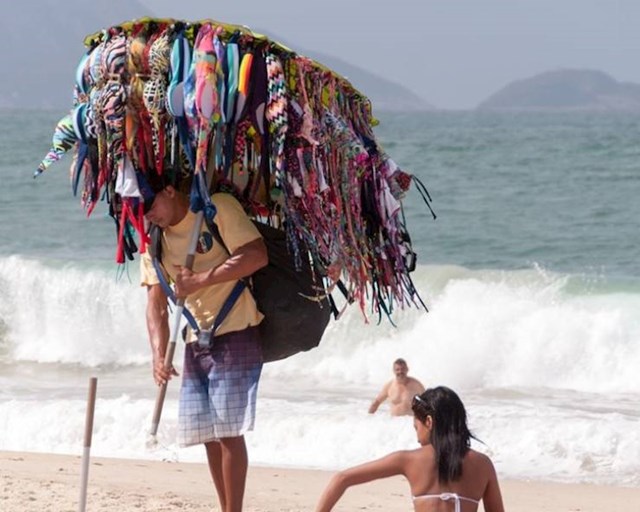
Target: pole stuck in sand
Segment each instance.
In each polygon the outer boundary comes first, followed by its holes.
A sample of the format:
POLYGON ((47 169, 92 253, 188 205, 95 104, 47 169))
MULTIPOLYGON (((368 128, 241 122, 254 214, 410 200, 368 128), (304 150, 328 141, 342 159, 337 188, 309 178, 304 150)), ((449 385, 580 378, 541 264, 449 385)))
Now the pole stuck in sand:
MULTIPOLYGON (((180 324, 184 308, 184 298, 179 298, 176 303, 176 307, 171 327, 169 340, 165 356, 164 365, 166 369, 171 369, 177 341, 180 331, 180 324)), ((146 443, 147 448, 154 448, 157 444, 157 433, 161 416, 168 383, 166 382, 159 387, 153 414, 151 428, 146 443)), ((192 270, 195 257, 196 250, 204 217, 203 211, 199 211, 196 216, 185 263, 185 268, 192 270)))
POLYGON ((84 443, 82 463, 81 485, 79 507, 79 512, 85 512, 86 508, 86 504, 88 477, 89 466, 94 416, 97 384, 97 377, 91 377, 89 383, 89 389, 85 422, 84 443))

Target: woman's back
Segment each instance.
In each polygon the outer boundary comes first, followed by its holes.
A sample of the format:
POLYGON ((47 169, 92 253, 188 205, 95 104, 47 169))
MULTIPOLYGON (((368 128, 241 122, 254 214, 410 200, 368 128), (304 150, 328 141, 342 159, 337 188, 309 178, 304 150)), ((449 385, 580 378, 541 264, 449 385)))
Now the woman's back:
POLYGON ((405 474, 410 484, 416 512, 473 512, 477 510, 479 501, 484 499, 484 507, 486 512, 502 512, 503 510, 495 471, 489 458, 483 454, 469 449, 462 461, 462 473, 459 479, 444 483, 439 481, 438 470, 435 459, 435 451, 432 445, 426 445, 418 449, 406 452, 405 474))

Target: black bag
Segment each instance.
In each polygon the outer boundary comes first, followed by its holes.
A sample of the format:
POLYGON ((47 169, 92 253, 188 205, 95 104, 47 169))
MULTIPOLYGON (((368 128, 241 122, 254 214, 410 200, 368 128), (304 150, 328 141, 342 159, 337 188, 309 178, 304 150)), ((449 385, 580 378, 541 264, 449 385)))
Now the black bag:
POLYGON ((269 259, 269 264, 253 274, 251 289, 259 309, 265 316, 260 326, 264 362, 283 359, 302 351, 307 351, 319 345, 332 313, 328 296, 317 295, 324 292, 313 287, 322 285, 322 279, 311 267, 307 259, 302 262, 302 268, 297 271, 294 256, 289 252, 284 231, 256 222, 255 223, 265 242, 269 259))

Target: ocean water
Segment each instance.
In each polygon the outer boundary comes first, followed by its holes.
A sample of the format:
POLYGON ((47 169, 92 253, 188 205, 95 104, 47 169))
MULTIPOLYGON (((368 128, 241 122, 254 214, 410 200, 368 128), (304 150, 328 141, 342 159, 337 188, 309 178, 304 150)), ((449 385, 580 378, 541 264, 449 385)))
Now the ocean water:
MULTIPOLYGON (((463 113, 381 114, 377 133, 384 147, 400 165, 422 178, 431 192, 438 217, 434 222, 414 189, 404 201, 409 227, 420 260, 413 278, 431 313, 413 309, 395 312, 396 327, 372 317, 366 324, 357 308, 330 325, 320 348, 265 367, 261 383, 256 430, 247 436, 252 464, 336 469, 417 445, 410 418, 390 418, 385 407, 377 415, 367 415, 367 406, 391 374, 391 361, 400 356, 408 360, 410 372, 428 386, 444 384, 458 391, 468 409, 470 427, 481 441, 473 446, 491 455, 501 477, 640 486, 640 264, 638 222, 640 215, 640 117, 630 115, 558 114, 495 114, 463 113)), ((30 177, 48 145, 59 112, 7 111, 0 115, 0 449, 81 454, 88 377, 99 377, 92 455, 204 462, 202 448, 181 449, 175 445, 178 381, 171 382, 159 432, 160 447, 152 451, 145 447, 156 391, 152 381, 144 318, 145 292, 137 285, 138 271, 135 262, 120 270, 114 262, 114 225, 100 205, 88 220, 69 188, 67 159, 36 180, 30 177)))

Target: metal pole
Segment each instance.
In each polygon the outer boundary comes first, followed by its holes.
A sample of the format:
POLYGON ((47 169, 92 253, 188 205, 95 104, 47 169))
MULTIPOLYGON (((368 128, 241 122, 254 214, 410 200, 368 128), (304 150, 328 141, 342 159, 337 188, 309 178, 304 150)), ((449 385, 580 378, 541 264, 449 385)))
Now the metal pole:
MULTIPOLYGON (((180 324, 181 318, 184 308, 184 299, 180 297, 177 301, 170 332, 170 337, 165 356, 164 366, 168 371, 172 366, 173 359, 175 351, 177 339, 180 331, 180 324)), ((157 433, 162 411, 164 400, 166 395, 167 383, 163 383, 159 388, 154 410, 151 427, 147 444, 151 446, 157 444, 157 433)), ((187 256, 185 264, 185 268, 192 269, 203 220, 203 211, 199 211, 196 215, 187 256)))
POLYGON ((97 378, 91 377, 89 383, 89 389, 85 422, 84 443, 82 462, 81 485, 79 507, 79 512, 85 512, 86 508, 86 504, 89 464, 90 460, 90 452, 92 436, 96 395, 97 383, 97 378))

